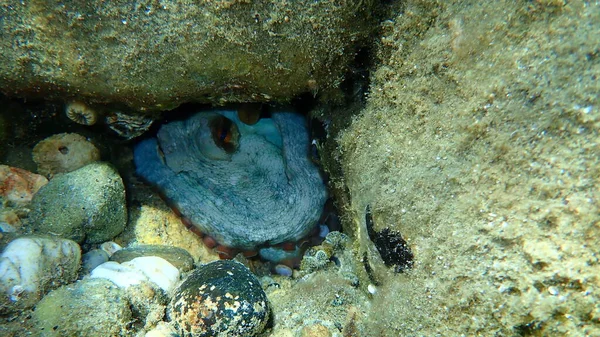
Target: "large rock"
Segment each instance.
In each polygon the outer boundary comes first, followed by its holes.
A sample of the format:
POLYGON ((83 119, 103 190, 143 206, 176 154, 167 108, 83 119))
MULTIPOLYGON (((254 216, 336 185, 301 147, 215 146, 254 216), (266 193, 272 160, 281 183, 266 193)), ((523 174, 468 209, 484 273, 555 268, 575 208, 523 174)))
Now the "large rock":
POLYGON ((121 232, 126 224, 127 216, 124 185, 117 171, 109 164, 99 162, 90 164, 72 172, 66 173, 53 179, 39 191, 32 200, 29 226, 32 232, 39 233, 49 233, 74 240, 78 242, 97 243, 110 240, 121 232))
POLYGON ((188 101, 210 102, 287 100, 302 92, 326 92, 338 86, 349 60, 354 57, 355 43, 369 33, 374 1, 345 0, 336 2, 307 0, 286 2, 274 1, 215 1, 189 2, 172 0, 159 2, 143 1, 132 4, 126 2, 86 1, 56 1, 52 0, 29 5, 1 6, 2 28, 0 32, 0 89, 8 94, 27 95, 50 95, 55 98, 77 97, 87 101, 122 103, 139 110, 166 110, 188 101))
POLYGON ((600 118, 599 82, 600 58, 598 52, 600 8, 581 1, 461 1, 457 2, 409 0, 402 14, 385 24, 381 52, 383 63, 374 74, 372 90, 366 108, 352 120, 352 125, 341 133, 333 157, 342 160, 343 178, 348 194, 339 189, 348 202, 340 207, 355 215, 345 223, 346 233, 355 233, 358 262, 365 266, 360 285, 380 283, 366 318, 365 335, 382 335, 459 336, 600 336, 600 294, 598 252, 600 244, 598 171, 600 118), (400 233, 414 254, 412 269, 399 275, 385 265, 385 254, 369 240, 368 222, 376 232, 400 233))

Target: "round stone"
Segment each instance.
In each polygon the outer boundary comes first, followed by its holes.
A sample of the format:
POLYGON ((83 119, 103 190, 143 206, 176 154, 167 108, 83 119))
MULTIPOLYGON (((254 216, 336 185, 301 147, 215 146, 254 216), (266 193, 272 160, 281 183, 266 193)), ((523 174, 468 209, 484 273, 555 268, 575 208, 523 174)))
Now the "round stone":
POLYGON ((222 260, 207 264, 193 271, 175 292, 169 307, 169 316, 180 336, 185 337, 230 336, 254 336, 263 330, 269 318, 270 307, 266 295, 257 279, 246 267, 239 263, 227 260, 222 260))
POLYGON ((37 234, 51 234, 78 242, 90 244, 99 243, 112 239, 123 231, 127 221, 127 210, 124 184, 117 170, 108 163, 97 162, 85 166, 76 170, 53 178, 34 195, 31 204, 31 212, 28 218, 30 231, 37 234))

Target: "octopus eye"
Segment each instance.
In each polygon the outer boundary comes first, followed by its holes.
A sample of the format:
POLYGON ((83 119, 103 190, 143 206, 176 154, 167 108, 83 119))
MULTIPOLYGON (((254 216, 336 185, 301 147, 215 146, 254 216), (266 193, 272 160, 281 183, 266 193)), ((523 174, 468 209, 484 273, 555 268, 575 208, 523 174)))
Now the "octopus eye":
POLYGON ((238 147, 239 137, 239 132, 237 127, 232 121, 227 118, 223 116, 219 116, 212 119, 210 123, 210 128, 213 140, 216 145, 228 153, 232 153, 236 151, 238 147))

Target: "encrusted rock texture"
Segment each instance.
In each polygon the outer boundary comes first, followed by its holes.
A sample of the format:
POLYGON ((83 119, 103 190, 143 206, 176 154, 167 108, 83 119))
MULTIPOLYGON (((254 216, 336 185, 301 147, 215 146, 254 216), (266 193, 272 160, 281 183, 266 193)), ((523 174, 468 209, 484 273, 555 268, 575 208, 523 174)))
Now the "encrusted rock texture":
POLYGON ((29 216, 29 230, 35 233, 44 234, 48 233, 73 240, 79 243, 100 243, 110 240, 123 231, 127 220, 127 213, 125 195, 125 190, 122 179, 114 167, 106 163, 96 162, 85 166, 72 172, 66 173, 53 179, 34 195, 31 206, 32 211, 29 216))
MULTIPOLYGON (((338 134, 338 157, 345 175, 334 177, 333 181, 347 184, 347 193, 340 188, 337 193, 347 201, 343 208, 355 215, 344 224, 347 231, 360 234, 355 250, 368 256, 375 276, 381 284, 373 298, 372 309, 360 324, 365 325, 365 336, 460 336, 585 336, 600 335, 600 293, 598 251, 600 244, 598 172, 600 115, 598 43, 600 31, 592 28, 600 19, 600 6, 582 1, 405 1, 399 15, 382 24, 383 35, 379 43, 379 65, 374 73, 366 108, 354 117, 352 124, 338 134), (365 236, 365 209, 370 204, 376 231, 386 228, 402 233, 415 255, 413 270, 395 275, 382 266, 365 236)), ((371 282, 364 274, 362 281, 371 282)))
POLYGON ((186 101, 212 103, 254 101, 286 101, 303 92, 334 93, 341 81, 349 61, 353 59, 356 46, 369 34, 374 22, 374 1, 343 0, 338 2, 305 0, 288 2, 274 1, 166 1, 110 2, 98 1, 49 1, 1 6, 0 15, 3 19, 0 34, 0 90, 8 95, 31 96, 60 99, 74 98, 93 103, 109 103, 127 106, 136 110, 155 111, 171 109, 186 101))

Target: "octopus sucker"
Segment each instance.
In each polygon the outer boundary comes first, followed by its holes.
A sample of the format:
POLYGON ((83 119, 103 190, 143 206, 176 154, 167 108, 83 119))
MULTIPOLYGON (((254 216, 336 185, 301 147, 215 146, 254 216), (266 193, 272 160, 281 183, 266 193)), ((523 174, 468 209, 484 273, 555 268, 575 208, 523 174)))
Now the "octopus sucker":
POLYGON ((327 191, 319 170, 309 157, 310 140, 305 118, 301 115, 290 112, 273 112, 269 118, 259 118, 252 126, 240 121, 237 111, 217 110, 197 113, 186 120, 174 121, 163 125, 155 138, 146 139, 137 144, 134 150, 134 158, 137 174, 161 192, 172 208, 176 209, 184 224, 194 232, 203 235, 203 240, 214 240, 210 244, 221 255, 227 258, 238 252, 261 252, 266 247, 279 245, 285 251, 298 249, 294 243, 306 241, 306 237, 313 233, 327 199, 327 191))

